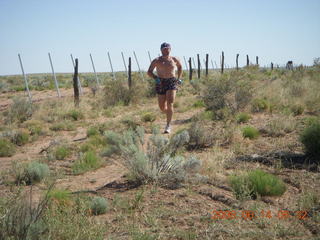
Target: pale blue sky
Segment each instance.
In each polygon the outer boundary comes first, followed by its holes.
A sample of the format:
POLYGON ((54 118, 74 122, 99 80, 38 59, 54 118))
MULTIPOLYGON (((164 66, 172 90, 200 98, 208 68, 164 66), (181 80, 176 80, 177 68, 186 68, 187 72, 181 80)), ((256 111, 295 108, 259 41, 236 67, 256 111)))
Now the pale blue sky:
MULTIPOLYGON (((92 53, 98 72, 110 71, 107 54, 109 50, 115 70, 124 70, 121 54, 122 50, 127 58, 131 55, 134 64, 133 49, 136 53, 142 69, 146 70, 149 66, 148 49, 152 57, 156 57, 159 53, 160 44, 165 41, 172 44, 172 55, 179 57, 184 65, 183 57, 195 56, 198 52, 203 60, 206 52, 218 63, 221 51, 225 51, 225 60, 228 65, 235 65, 235 54, 240 53, 239 62, 241 66, 245 64, 245 55, 249 54, 251 62, 255 62, 255 56, 259 56, 260 65, 275 63, 282 64, 291 59, 296 64, 312 65, 314 57, 320 57, 320 0, 271 0, 267 1, 255 0, 229 0, 225 1, 207 0, 190 1, 186 0, 139 1, 109 0, 102 1, 96 0, 56 0, 52 1, 42 0, 0 0, 0 75, 21 73, 17 53, 21 54, 26 73, 42 73, 51 71, 48 55, 50 51, 56 72, 73 72, 70 53, 79 58, 79 72, 92 72, 89 53, 92 53)), ((137 70, 136 64, 132 70, 137 70)))

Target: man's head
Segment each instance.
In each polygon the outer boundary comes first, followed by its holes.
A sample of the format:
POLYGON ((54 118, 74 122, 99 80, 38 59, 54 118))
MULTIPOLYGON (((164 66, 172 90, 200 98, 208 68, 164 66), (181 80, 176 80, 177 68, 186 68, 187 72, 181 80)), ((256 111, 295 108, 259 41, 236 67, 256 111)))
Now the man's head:
POLYGON ((160 48, 163 56, 168 56, 170 53, 171 49, 171 45, 169 43, 163 42, 165 43, 162 43, 160 48))

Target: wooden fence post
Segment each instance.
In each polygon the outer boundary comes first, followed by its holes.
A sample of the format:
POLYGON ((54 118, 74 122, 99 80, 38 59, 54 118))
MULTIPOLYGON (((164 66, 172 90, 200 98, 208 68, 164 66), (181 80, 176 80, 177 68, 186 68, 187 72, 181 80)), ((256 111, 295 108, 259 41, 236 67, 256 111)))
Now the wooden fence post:
POLYGON ((222 51, 221 65, 221 74, 223 74, 224 70, 224 52, 222 51))
POLYGON ((128 73, 128 84, 130 90, 132 85, 131 70, 131 57, 129 57, 128 73))
MULTIPOLYGON (((79 74, 77 78, 79 91, 82 96, 83 93, 81 83, 79 78, 79 74)), ((70 53, 73 65, 74 69, 75 67, 75 63, 73 57, 72 53, 71 55, 70 53)))
POLYGON ((206 76, 208 76, 208 66, 209 58, 209 54, 206 54, 206 59, 205 63, 206 71, 206 76))
POLYGON ((250 56, 246 55, 247 61, 246 66, 249 66, 249 57, 250 56))
POLYGON ((189 80, 192 80, 192 74, 193 70, 192 67, 191 56, 188 61, 189 65, 189 80))
POLYGON ((29 90, 28 82, 26 74, 25 74, 22 62, 20 55, 19 53, 18 55, 19 59, 22 72, 25 82, 26 89, 28 94, 29 100, 31 103, 32 101, 32 96, 29 90))
POLYGON ((236 70, 239 70, 238 64, 238 60, 239 54, 237 54, 236 57, 236 70))
POLYGON ((273 70, 274 65, 272 61, 271 64, 271 70, 273 70))
POLYGON ((197 54, 197 58, 198 68, 198 78, 200 78, 200 58, 199 54, 197 54))
POLYGON ((78 75, 78 60, 76 57, 75 61, 74 72, 73 80, 74 96, 74 101, 75 107, 79 107, 80 100, 79 96, 79 92, 78 75))
POLYGON ((256 64, 258 67, 259 64, 259 60, 257 55, 256 57, 256 64))

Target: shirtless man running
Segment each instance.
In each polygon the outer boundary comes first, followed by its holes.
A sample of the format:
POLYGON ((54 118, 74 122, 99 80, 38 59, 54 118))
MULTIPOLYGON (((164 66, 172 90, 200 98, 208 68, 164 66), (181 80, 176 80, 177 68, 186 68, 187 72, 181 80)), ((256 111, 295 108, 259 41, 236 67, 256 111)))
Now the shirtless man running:
POLYGON ((170 44, 166 43, 162 43, 160 48, 163 55, 157 58, 152 61, 148 70, 148 75, 156 81, 156 91, 158 95, 158 103, 161 111, 166 114, 167 118, 167 124, 164 133, 170 133, 171 130, 170 125, 172 119, 173 113, 173 105, 178 88, 177 85, 181 84, 182 66, 180 61, 175 57, 168 56, 170 55, 171 48, 170 44), (178 75, 176 79, 175 75, 175 71, 176 67, 178 71, 178 75), (153 71, 156 67, 157 75, 154 74, 153 71))

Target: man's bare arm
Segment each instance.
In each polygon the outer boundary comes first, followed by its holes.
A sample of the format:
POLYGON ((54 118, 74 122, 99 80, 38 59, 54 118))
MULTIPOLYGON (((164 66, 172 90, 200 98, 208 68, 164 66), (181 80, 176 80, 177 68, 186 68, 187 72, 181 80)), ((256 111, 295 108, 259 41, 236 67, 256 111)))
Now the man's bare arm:
POLYGON ((181 79, 182 73, 182 66, 180 60, 178 58, 174 57, 173 59, 176 63, 178 72, 178 79, 181 79))
POLYGON ((153 73, 153 71, 156 66, 157 61, 155 58, 151 63, 147 73, 149 77, 154 78, 152 79, 156 79, 158 76, 153 73))

